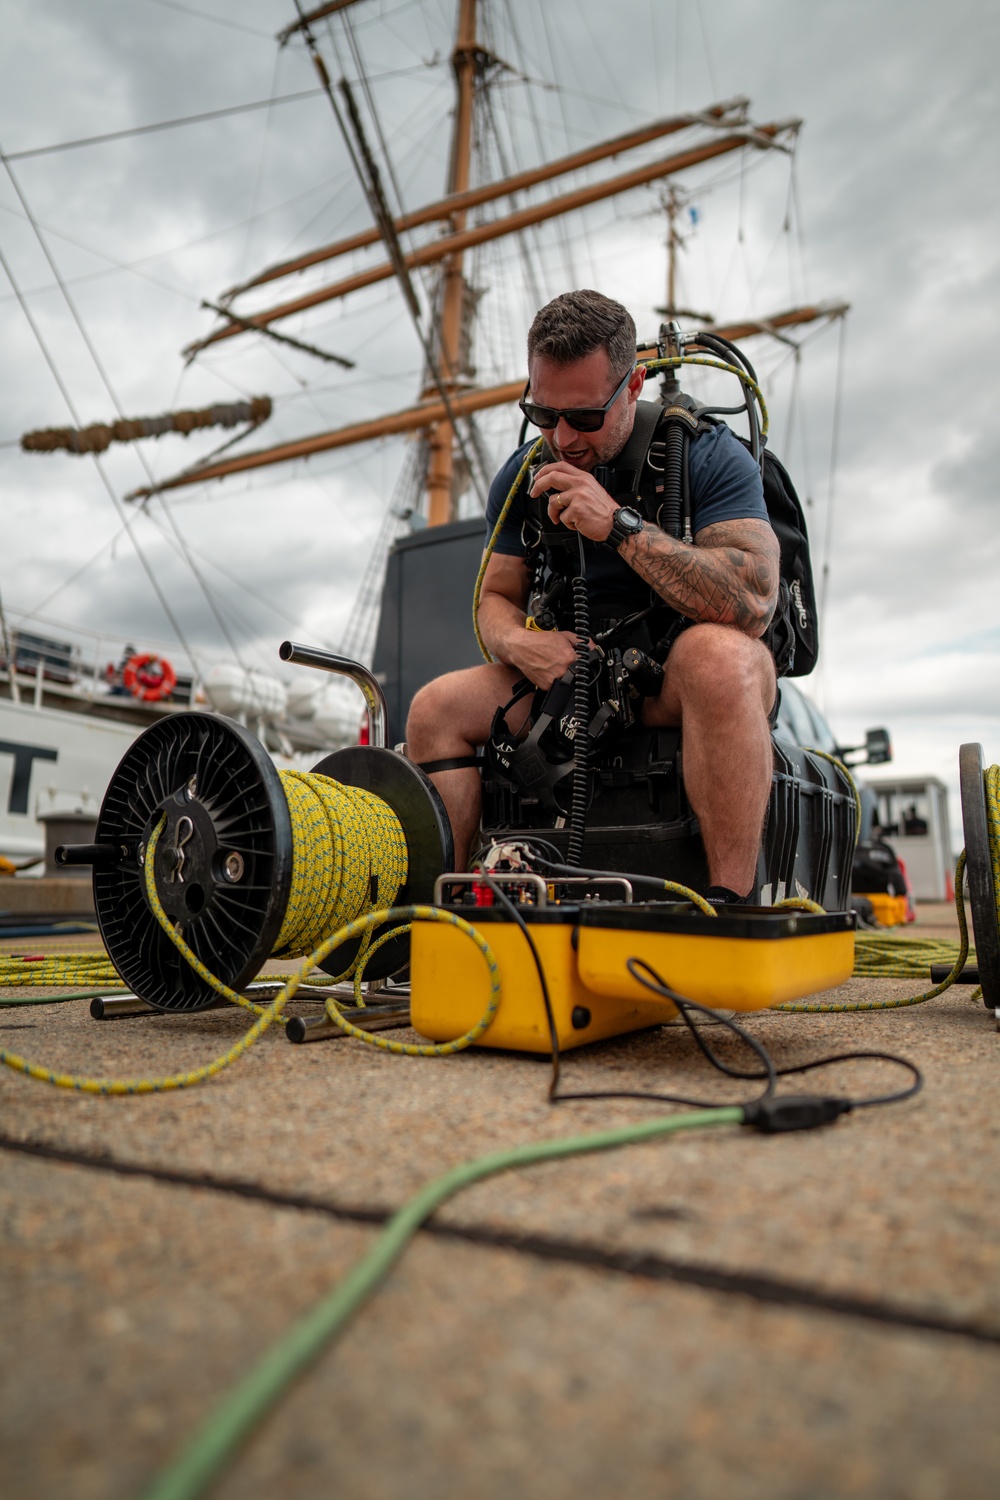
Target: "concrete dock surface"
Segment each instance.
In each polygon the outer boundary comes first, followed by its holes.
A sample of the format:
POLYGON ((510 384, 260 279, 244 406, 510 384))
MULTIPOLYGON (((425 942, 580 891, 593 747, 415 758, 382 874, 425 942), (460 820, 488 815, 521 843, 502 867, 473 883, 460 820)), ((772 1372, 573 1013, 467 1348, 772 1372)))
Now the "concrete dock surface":
MULTIPOLYGON (((1000 1492, 1000 1192, 1000 1040, 992 1014, 957 986, 935 1002, 899 1011, 811 1016, 759 1012, 745 1021, 781 1066, 855 1048, 899 1052, 924 1070, 924 1092, 900 1105, 855 1111, 825 1129, 775 1137, 730 1125, 510 1172, 474 1186, 441 1209, 339 1340, 302 1375, 211 1492, 221 1500, 468 1500, 661 1500, 980 1500, 1000 1492)), ((115 1099, 67 1093, 0 1069, 0 1259, 2 1492, 12 1500, 115 1500, 139 1496, 241 1376, 370 1248, 385 1217, 437 1173, 489 1150, 647 1120, 674 1107, 626 1100, 548 1104, 549 1062, 479 1049, 435 1061, 390 1056, 347 1040, 296 1047, 275 1027, 244 1059, 212 1081, 185 1092, 115 1099)), ((94 1022, 84 1000, 0 1010, 0 1044, 55 1069, 129 1079, 183 1071, 224 1052, 248 1026, 236 1010, 94 1022)), ((748 1099, 758 1087, 712 1072, 686 1031, 670 1025, 566 1055, 564 1088, 668 1091, 721 1103, 748 1099)), ((904 1087, 904 1070, 869 1059, 784 1081, 782 1089, 863 1095, 904 1087)), ((909 979, 851 979, 837 999, 886 999, 927 987, 909 979)), ((952 912, 927 906, 907 935, 956 935, 952 912)), ((83 950, 97 941, 79 936, 5 943, 5 951, 83 950)), ((727 1062, 742 1064, 734 1042, 717 1026, 706 1033, 727 1062)), ((318 1013, 318 1001, 294 1001, 291 1011, 318 1013)))

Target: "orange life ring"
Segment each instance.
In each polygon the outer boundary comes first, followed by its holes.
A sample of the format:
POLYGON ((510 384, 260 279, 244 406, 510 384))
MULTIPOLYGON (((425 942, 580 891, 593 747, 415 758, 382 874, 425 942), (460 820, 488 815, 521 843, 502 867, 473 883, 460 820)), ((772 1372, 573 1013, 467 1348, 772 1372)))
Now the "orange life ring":
POLYGON ((168 660, 153 653, 133 655, 125 665, 123 672, 123 686, 134 696, 144 701, 155 702, 168 698, 176 687, 177 677, 175 670, 168 660))

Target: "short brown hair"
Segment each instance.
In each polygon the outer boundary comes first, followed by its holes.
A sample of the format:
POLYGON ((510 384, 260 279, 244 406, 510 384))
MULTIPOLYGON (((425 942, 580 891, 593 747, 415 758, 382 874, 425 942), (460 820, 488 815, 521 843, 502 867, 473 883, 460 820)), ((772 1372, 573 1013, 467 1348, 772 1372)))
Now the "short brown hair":
POLYGON ((606 348, 612 373, 620 377, 634 365, 636 356, 636 329, 633 319, 624 306, 594 290, 582 289, 561 294, 538 311, 529 329, 527 347, 529 361, 538 354, 559 364, 568 364, 585 357, 600 347, 606 348))

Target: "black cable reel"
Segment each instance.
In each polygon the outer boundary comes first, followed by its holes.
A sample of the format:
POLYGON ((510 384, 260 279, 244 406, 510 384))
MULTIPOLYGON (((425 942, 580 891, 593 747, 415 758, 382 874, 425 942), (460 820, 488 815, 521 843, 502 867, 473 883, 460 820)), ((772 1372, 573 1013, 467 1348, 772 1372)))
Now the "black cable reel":
MULTIPOLYGON (((93 845, 64 846, 56 852, 59 864, 92 864, 94 900, 101 936, 117 973, 138 998, 165 1012, 196 1012, 218 1002, 217 993, 185 960, 158 923, 146 895, 144 862, 149 839, 165 813, 154 861, 154 886, 167 916, 208 972, 238 992, 257 975, 274 952, 291 895, 295 849, 288 805, 277 769, 261 743, 238 722, 207 712, 182 712, 166 716, 134 740, 111 778, 99 815, 93 845)), ((311 772, 374 793, 387 803, 401 823, 409 855, 406 880, 395 899, 396 906, 432 901, 435 880, 453 865, 452 830, 442 801, 425 774, 400 754, 376 745, 348 747, 323 757, 311 772)), ((381 979, 399 972, 409 960, 409 934, 399 934, 381 945, 364 968, 364 979, 381 979)), ((342 973, 358 954, 361 939, 335 950, 321 966, 331 975, 342 973)), ((386 929, 373 930, 372 945, 386 929)))

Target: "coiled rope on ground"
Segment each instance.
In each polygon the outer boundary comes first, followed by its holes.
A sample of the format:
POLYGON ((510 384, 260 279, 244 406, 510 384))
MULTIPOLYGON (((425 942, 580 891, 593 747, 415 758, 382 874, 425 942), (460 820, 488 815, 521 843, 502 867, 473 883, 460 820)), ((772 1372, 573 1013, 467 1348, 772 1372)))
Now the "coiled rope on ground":
MULTIPOLYGON (((880 933, 856 935, 854 975, 861 977, 912 977, 919 973, 927 973, 932 962, 953 964, 945 980, 913 996, 877 1001, 845 1002, 790 1002, 775 1009, 801 1013, 839 1013, 899 1009, 921 1004, 940 996, 956 982, 971 953, 963 890, 967 855, 964 850, 955 865, 955 906, 960 935, 958 944, 941 940, 890 936, 880 933)), ((994 915, 1000 928, 1000 764, 985 768, 983 779, 987 829, 994 897, 994 915)), ((982 998, 981 984, 970 993, 969 999, 976 1002, 982 998)))

